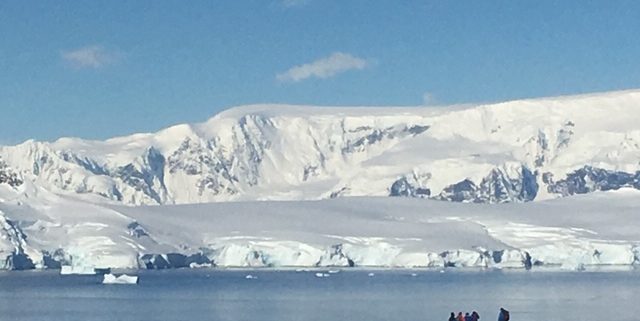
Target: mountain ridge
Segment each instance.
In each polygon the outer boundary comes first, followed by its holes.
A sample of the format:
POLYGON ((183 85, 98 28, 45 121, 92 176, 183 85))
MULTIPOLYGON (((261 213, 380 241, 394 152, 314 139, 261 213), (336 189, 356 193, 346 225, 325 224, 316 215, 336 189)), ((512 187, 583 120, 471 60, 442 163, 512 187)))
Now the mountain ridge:
MULTIPOLYGON (((640 119, 640 90, 520 100, 493 104, 433 107, 325 107, 265 104, 241 106, 224 111, 201 123, 175 125, 153 133, 141 133, 99 141, 74 138, 61 138, 53 142, 27 141, 18 145, 0 147, 0 158, 22 178, 57 193, 82 195, 91 194, 128 205, 198 203, 237 200, 299 200, 351 196, 399 196, 428 197, 452 201, 497 203, 534 200, 570 195, 568 190, 582 192, 596 190, 585 186, 591 183, 584 180, 567 180, 576 170, 588 168, 634 176, 640 168, 640 132, 633 119, 640 119), (560 189, 550 185, 557 181, 572 182, 582 187, 560 189), (535 193, 530 189, 523 197, 522 186, 537 186, 535 193), (403 193, 392 187, 405 184, 403 193)), ((611 187, 635 186, 631 178, 620 185, 611 187)))

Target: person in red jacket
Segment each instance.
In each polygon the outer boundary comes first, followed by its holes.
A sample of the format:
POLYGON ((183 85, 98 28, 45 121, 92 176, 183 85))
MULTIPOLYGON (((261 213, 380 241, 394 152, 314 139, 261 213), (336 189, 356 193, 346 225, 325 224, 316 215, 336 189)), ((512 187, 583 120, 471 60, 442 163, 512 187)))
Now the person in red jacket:
POLYGON ((464 314, 463 316, 462 312, 459 312, 457 316, 457 321, 465 321, 464 314))

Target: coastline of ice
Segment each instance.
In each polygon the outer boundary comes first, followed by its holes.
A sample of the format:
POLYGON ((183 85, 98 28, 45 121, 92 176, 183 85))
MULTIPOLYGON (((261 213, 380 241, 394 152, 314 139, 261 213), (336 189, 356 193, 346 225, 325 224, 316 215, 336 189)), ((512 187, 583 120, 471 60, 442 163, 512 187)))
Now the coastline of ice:
POLYGON ((249 268, 280 267, 346 267, 433 268, 460 267, 529 269, 538 266, 554 266, 577 270, 592 266, 632 266, 639 263, 640 251, 637 229, 640 224, 640 192, 632 189, 619 190, 523 204, 490 205, 401 198, 353 198, 316 201, 266 202, 242 202, 165 206, 131 207, 92 204, 40 191, 37 198, 0 203, 0 216, 12 230, 0 237, 0 256, 5 257, 4 269, 55 268, 73 263, 73 267, 65 267, 62 273, 97 268, 156 269, 191 267, 234 267, 249 268))
POLYGON ((96 273, 94 267, 76 266, 66 265, 62 265, 60 270, 60 274, 63 275, 95 275, 96 273))

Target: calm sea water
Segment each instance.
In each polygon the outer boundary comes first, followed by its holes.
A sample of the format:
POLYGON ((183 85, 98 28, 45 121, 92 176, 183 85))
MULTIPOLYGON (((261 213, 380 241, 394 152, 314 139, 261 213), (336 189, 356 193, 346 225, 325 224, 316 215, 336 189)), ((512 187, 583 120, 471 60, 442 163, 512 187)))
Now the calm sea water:
POLYGON ((103 320, 262 320, 269 321, 336 320, 362 321, 379 320, 446 320, 451 311, 479 311, 482 320, 496 320, 498 308, 502 306, 510 310, 513 321, 622 320, 640 320, 640 275, 638 271, 613 272, 469 271, 392 270, 382 271, 345 270, 326 278, 317 278, 313 272, 259 270, 255 271, 223 270, 169 270, 165 271, 141 271, 139 285, 102 285, 98 276, 61 276, 53 272, 0 272, 0 320, 80 320, 84 321, 103 320), (258 279, 245 279, 249 273, 258 279))

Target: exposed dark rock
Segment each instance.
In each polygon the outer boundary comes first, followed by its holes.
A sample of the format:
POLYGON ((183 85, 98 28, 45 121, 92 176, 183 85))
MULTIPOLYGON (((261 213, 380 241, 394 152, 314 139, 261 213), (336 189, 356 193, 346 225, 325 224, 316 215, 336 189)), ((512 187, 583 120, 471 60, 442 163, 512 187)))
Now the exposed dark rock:
POLYGON ((349 188, 345 186, 346 187, 342 187, 340 190, 334 191, 332 192, 329 197, 332 199, 335 198, 340 197, 349 190, 349 188))
POLYGON ((87 157, 81 157, 69 152, 61 152, 61 158, 66 161, 79 165, 85 169, 96 175, 109 175, 109 172, 104 167, 100 165, 95 161, 87 157))
MULTIPOLYGON (((343 249, 343 245, 341 244, 338 244, 331 246, 331 249, 329 253, 329 260, 333 262, 340 261, 346 261, 346 262, 349 267, 353 267, 355 266, 355 262, 345 254, 344 255, 343 249)), ((316 262, 316 266, 320 266, 320 262, 316 262)))
POLYGON ((492 251, 491 253, 491 257, 492 257, 494 262, 497 263, 501 263, 502 261, 502 257, 504 254, 504 250, 500 250, 496 251, 492 251))
POLYGON ((187 256, 185 260, 185 264, 188 268, 189 267, 193 264, 200 265, 213 264, 213 263, 207 256, 202 253, 197 253, 187 256))
POLYGON ((469 179, 466 179, 455 184, 449 186, 445 188, 438 198, 444 200, 452 201, 455 202, 474 201, 477 189, 476 185, 469 179))
POLYGON ((0 211, 0 237, 1 237, 7 240, 13 245, 14 249, 12 253, 5 258, 4 263, 0 261, 0 269, 17 270, 35 269, 35 265, 25 252, 25 248, 27 245, 27 235, 22 230, 18 222, 10 220, 3 216, 0 211))
POLYGON ((4 269, 11 270, 26 270, 35 269, 35 265, 30 258, 26 254, 14 252, 5 259, 4 265, 4 269))
POLYGON ((407 131, 412 134, 415 135, 421 134, 422 133, 426 131, 431 127, 429 126, 414 125, 414 126, 408 128, 407 131))
POLYGON ((430 197, 431 192, 428 188, 420 187, 416 187, 412 185, 406 177, 401 177, 392 184, 389 195, 390 196, 418 197, 430 197))
POLYGON ((390 133, 379 129, 375 129, 368 135, 357 139, 356 141, 348 142, 347 146, 343 148, 342 153, 351 153, 364 150, 365 146, 371 145, 376 143, 391 135, 390 133))
POLYGON ((172 267, 163 256, 158 254, 143 254, 139 259, 139 266, 143 266, 147 269, 166 269, 172 267))
POLYGON ((381 129, 372 129, 368 127, 359 127, 359 130, 354 131, 350 129, 350 132, 362 132, 369 131, 368 135, 362 136, 356 139, 348 141, 345 147, 342 148, 342 153, 344 154, 364 151, 367 146, 373 145, 386 139, 392 139, 398 137, 405 137, 418 135, 428 130, 430 126, 424 125, 415 125, 411 127, 397 128, 392 127, 381 129))
POLYGON ((625 187, 632 187, 636 189, 640 189, 640 171, 633 173, 629 173, 618 171, 613 171, 589 166, 586 166, 566 175, 564 179, 557 181, 553 181, 553 175, 549 173, 543 174, 543 181, 548 184, 547 190, 551 193, 556 193, 565 196, 577 194, 583 194, 595 191, 601 191, 616 190, 625 187))
POLYGON ((186 263, 186 256, 182 254, 176 253, 169 253, 167 254, 166 255, 166 259, 168 262, 171 268, 178 268, 189 267, 186 263))
POLYGON ((529 170, 526 166, 522 166, 519 174, 515 177, 509 177, 504 170, 497 168, 493 169, 481 182, 479 185, 474 184, 471 180, 467 179, 447 187, 435 198, 439 199, 456 202, 495 203, 516 202, 522 202, 531 201, 535 199, 539 187, 536 180, 536 175, 529 170))
POLYGON ((318 175, 318 166, 313 166, 309 165, 305 167, 303 173, 303 181, 307 181, 310 178, 318 175))
POLYGON ((522 167, 522 185, 520 189, 520 193, 519 196, 521 200, 530 201, 534 200, 537 194, 539 187, 537 180, 536 173, 531 172, 527 167, 522 167))
POLYGON ((545 164, 547 160, 547 156, 546 156, 549 151, 549 145, 548 140, 544 132, 540 130, 537 138, 538 152, 536 156, 535 162, 535 166, 537 167, 541 167, 545 164))
POLYGON ((208 264, 212 264, 212 262, 207 256, 202 253, 198 253, 190 255, 186 255, 178 253, 169 253, 164 255, 158 254, 144 254, 139 259, 139 265, 147 269, 158 269, 181 268, 189 267, 192 263, 200 265, 208 264))
POLYGON ((149 235, 146 231, 139 223, 135 221, 127 225, 128 230, 130 235, 136 237, 136 238, 140 238, 144 236, 149 236, 149 235))
POLYGON ((52 269, 60 269, 63 263, 67 262, 66 261, 64 257, 63 250, 59 249, 52 254, 47 251, 43 251, 43 263, 45 268, 52 269))
POLYGON ((159 204, 164 203, 163 195, 166 194, 166 188, 164 185, 164 174, 165 160, 163 155, 151 146, 142 157, 143 166, 137 166, 132 163, 118 168, 112 175, 138 191, 142 192, 159 204))
POLYGON ((16 173, 9 168, 0 157, 0 184, 7 184, 10 186, 15 187, 19 186, 23 184, 23 181, 21 177, 16 173))
POLYGON ((224 158, 217 147, 215 140, 209 141, 205 143, 194 141, 188 138, 183 141, 180 147, 167 158, 167 165, 169 173, 174 173, 182 171, 191 176, 200 176, 197 182, 197 187, 200 194, 206 193, 219 194, 233 194, 237 193, 237 189, 234 185, 239 179, 231 174, 235 159, 229 160, 224 158))
POLYGON ((531 269, 533 265, 531 255, 527 252, 525 250, 524 255, 525 255, 524 266, 526 270, 530 270, 531 269))

